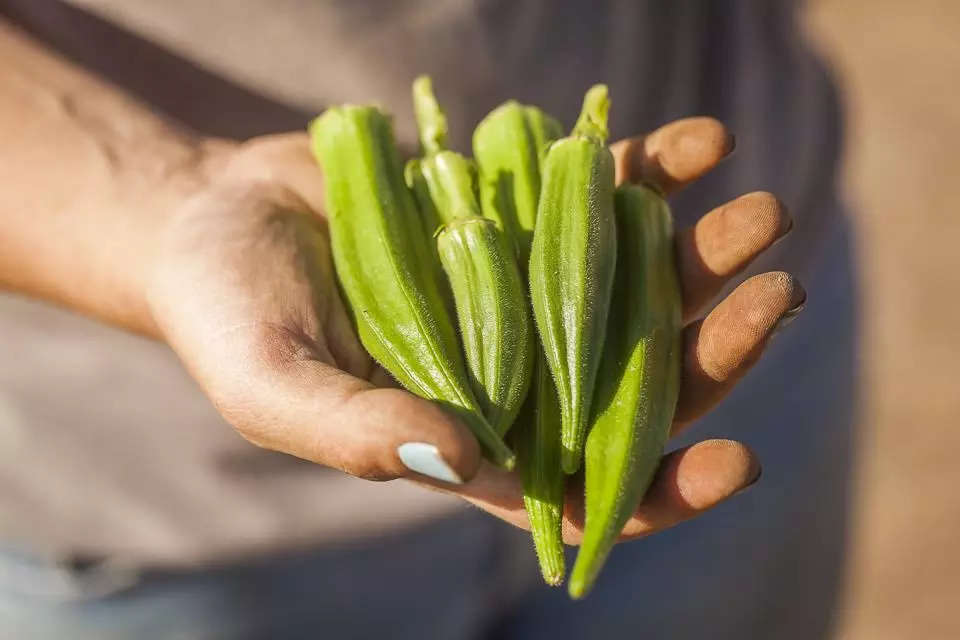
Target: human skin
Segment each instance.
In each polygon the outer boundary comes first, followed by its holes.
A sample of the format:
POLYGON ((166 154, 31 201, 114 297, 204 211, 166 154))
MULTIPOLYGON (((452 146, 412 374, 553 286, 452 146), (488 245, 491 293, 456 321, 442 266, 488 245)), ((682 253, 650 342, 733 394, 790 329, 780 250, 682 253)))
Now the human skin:
MULTIPOLYGON (((482 462, 477 442, 465 426, 437 405, 399 389, 361 347, 337 290, 323 208, 323 180, 302 133, 280 134, 239 142, 201 137, 165 120, 101 80, 58 58, 0 19, 0 236, 0 287, 47 300, 169 344, 229 424, 252 443, 373 480, 405 478, 458 496, 517 526, 526 527, 519 477, 482 462), (463 483, 441 482, 409 470, 399 457, 397 446, 412 442, 432 443, 463 483)), ((703 308, 738 272, 793 227, 784 205, 770 193, 755 192, 721 205, 677 235, 677 256, 686 318, 684 369, 675 432, 714 407, 760 356, 773 331, 799 312, 807 294, 791 275, 776 271, 749 278, 704 316, 703 308)), ((709 440, 666 454, 648 494, 624 530, 624 539, 646 535, 698 515, 758 480, 761 465, 747 446, 731 440, 709 440)), ((613 145, 618 181, 647 181, 671 195, 709 171, 733 150, 733 138, 719 121, 702 117, 685 119, 613 145)), ((563 523, 566 541, 576 543, 582 529, 582 493, 572 486, 563 523)))

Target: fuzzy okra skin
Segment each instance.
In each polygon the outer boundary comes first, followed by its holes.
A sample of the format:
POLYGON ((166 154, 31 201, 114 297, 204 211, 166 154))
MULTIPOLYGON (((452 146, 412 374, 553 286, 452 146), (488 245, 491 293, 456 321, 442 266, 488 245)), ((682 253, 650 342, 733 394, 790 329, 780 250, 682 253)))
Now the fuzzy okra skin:
POLYGON ((497 432, 503 435, 512 427, 529 389, 534 359, 535 337, 522 279, 512 251, 503 234, 490 219, 475 216, 455 220, 444 227, 437 237, 439 256, 452 290, 471 382, 486 417, 497 432))
POLYGON ((568 587, 571 597, 580 598, 590 589, 630 515, 634 513, 656 472, 671 427, 679 390, 681 363, 681 297, 673 254, 672 220, 668 205, 655 190, 642 186, 625 186, 616 191, 616 214, 620 247, 610 319, 585 453, 585 531, 568 587))
POLYGON ((564 135, 559 122, 536 107, 524 105, 511 100, 494 109, 476 127, 473 137, 473 149, 480 175, 480 198, 484 215, 494 220, 513 241, 522 267, 526 270, 536 219, 541 186, 540 166, 548 144, 564 135))
POLYGON ((571 135, 550 145, 543 163, 541 192, 529 268, 530 288, 535 319, 548 364, 557 386, 561 409, 561 466, 566 473, 572 474, 580 467, 594 387, 605 335, 617 253, 617 239, 613 208, 614 174, 613 158, 605 143, 607 135, 606 125, 609 103, 605 85, 596 85, 588 91, 580 117, 571 135))
POLYGON ((442 297, 440 284, 429 265, 430 255, 426 237, 420 231, 417 211, 406 187, 389 117, 373 107, 346 105, 329 109, 310 124, 313 153, 324 171, 327 211, 333 256, 340 284, 356 323, 358 334, 366 350, 409 391, 437 402, 454 412, 469 426, 493 463, 511 469, 516 457, 484 417, 470 386, 453 324, 442 297))

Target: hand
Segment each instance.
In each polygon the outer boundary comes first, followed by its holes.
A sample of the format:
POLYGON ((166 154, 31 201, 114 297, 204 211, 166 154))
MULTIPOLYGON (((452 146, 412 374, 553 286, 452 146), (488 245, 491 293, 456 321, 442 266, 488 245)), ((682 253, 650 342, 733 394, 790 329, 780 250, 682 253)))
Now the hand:
MULTIPOLYGON (((229 152, 211 185, 185 203, 166 226, 147 295, 155 324, 227 420, 249 441, 376 481, 404 477, 459 495, 512 524, 527 526, 518 474, 504 472, 481 460, 478 444, 467 428, 436 405, 397 388, 360 346, 337 290, 322 207, 322 179, 310 156, 305 135, 294 134, 257 139, 229 152), (396 451, 403 443, 428 443, 438 455, 407 468, 396 451), (437 477, 460 478, 461 484, 437 481, 437 477)), ((806 294, 788 274, 768 273, 746 281, 704 318, 686 327, 686 355, 676 428, 681 428, 714 406, 758 358, 776 325, 800 309, 806 294)), ((677 254, 688 321, 735 274, 791 228, 784 207, 769 193, 745 195, 705 215, 694 227, 677 233, 677 254)), ((646 499, 624 529, 626 538, 661 530, 715 505, 756 480, 760 466, 746 445, 713 439, 666 455, 646 499)), ((614 144, 619 180, 651 180, 670 194, 715 166, 733 147, 724 127, 712 119, 696 118, 671 123, 648 136, 614 144)), ((582 528, 582 491, 571 487, 564 524, 566 541, 576 543, 582 528)))

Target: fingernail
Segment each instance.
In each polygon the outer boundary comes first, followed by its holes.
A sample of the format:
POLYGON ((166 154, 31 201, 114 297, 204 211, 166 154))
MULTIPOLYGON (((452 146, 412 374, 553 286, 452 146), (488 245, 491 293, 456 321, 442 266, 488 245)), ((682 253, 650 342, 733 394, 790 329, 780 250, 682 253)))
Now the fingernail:
POLYGON ((792 217, 788 218, 786 229, 773 241, 773 242, 770 246, 772 247, 777 245, 783 241, 794 229, 794 221, 792 217))
POLYGON ((805 291, 801 291, 801 297, 799 302, 789 309, 785 311, 778 321, 774 329, 771 334, 771 336, 778 334, 780 332, 786 327, 802 312, 805 307, 807 295, 805 291))
POLYGON ((420 442, 408 442, 398 446, 397 452, 404 465, 412 471, 441 481, 456 484, 462 484, 463 480, 455 470, 444 460, 436 446, 428 443, 420 442))
POLYGON ((728 132, 726 143, 726 151, 724 157, 731 155, 736 149, 736 138, 734 134, 728 132))
POLYGON ((756 474, 752 480, 747 484, 737 491, 734 495, 738 495, 745 492, 757 484, 761 477, 763 472, 762 466, 758 465, 757 468, 756 474))

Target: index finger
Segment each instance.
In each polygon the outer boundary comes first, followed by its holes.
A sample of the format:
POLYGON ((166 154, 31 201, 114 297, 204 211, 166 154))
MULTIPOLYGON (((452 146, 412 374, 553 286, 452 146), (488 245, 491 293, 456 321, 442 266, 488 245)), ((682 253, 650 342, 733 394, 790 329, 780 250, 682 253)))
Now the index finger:
POLYGON ((671 122, 646 135, 621 140, 610 146, 615 159, 616 181, 618 185, 625 182, 646 182, 656 186, 667 195, 676 192, 714 168, 721 160, 732 152, 735 146, 735 138, 721 122, 711 117, 690 117, 671 122))

